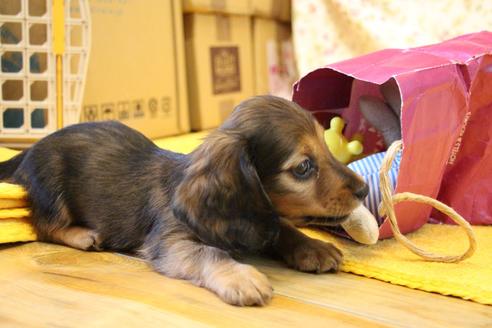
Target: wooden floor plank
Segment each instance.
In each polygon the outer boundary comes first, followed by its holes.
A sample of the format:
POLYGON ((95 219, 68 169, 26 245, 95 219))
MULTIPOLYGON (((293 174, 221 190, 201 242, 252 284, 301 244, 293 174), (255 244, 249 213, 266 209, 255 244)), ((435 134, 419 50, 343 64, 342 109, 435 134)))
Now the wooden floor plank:
POLYGON ((277 294, 318 305, 331 309, 348 313, 370 320, 376 320, 381 323, 386 323, 392 326, 411 327, 492 327, 492 307, 456 298, 416 290, 346 273, 340 273, 336 275, 315 275, 286 270, 278 263, 263 259, 254 259, 249 262, 268 275, 274 286, 277 294))
POLYGON ((40 244, 29 244, 18 248, 6 249, 0 252, 0 266, 7 269, 0 271, 0 318, 6 318, 14 322, 17 320, 20 326, 33 326, 42 325, 68 327, 83 326, 102 326, 115 325, 132 327, 136 326, 143 327, 156 324, 176 327, 211 326, 263 327, 267 324, 272 327, 301 326, 307 323, 313 327, 324 327, 328 325, 339 327, 378 327, 383 326, 371 320, 355 317, 349 314, 296 300, 290 297, 276 296, 270 305, 264 308, 238 308, 223 303, 214 294, 185 282, 167 278, 153 272, 144 264, 139 261, 112 254, 81 252, 63 247, 40 244))
POLYGON ((273 261, 254 259, 250 260, 269 276, 275 288, 275 295, 271 304, 263 308, 242 308, 230 306, 220 301, 214 294, 185 282, 167 278, 154 272, 142 261, 116 254, 82 252, 65 247, 40 243, 31 243, 0 249, 0 323, 10 326, 25 327, 88 327, 146 327, 151 326, 188 327, 363 327, 399 326, 403 327, 454 326, 483 326, 492 325, 492 308, 460 300, 412 290, 348 274, 325 275, 319 276, 294 272, 273 261))

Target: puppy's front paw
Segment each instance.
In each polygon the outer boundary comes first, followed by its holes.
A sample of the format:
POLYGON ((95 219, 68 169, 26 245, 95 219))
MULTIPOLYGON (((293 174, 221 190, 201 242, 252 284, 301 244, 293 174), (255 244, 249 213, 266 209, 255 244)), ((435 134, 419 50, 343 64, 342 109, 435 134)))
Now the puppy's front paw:
POLYGON ((337 272, 340 268, 343 258, 343 253, 333 245, 316 239, 309 239, 296 246, 290 254, 284 254, 284 258, 287 264, 297 270, 305 272, 314 272, 318 273, 329 272, 337 272))
POLYGON ((214 279, 212 289, 216 292, 221 299, 227 303, 239 306, 251 306, 256 305, 263 306, 269 302, 273 293, 273 289, 266 276, 250 265, 240 264, 235 264, 231 269, 218 275, 214 279))

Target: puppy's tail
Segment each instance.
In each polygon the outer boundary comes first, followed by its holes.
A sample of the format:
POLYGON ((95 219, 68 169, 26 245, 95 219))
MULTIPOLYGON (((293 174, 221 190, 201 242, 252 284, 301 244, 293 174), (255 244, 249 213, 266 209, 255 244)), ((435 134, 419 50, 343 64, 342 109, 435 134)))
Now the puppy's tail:
POLYGON ((12 177, 12 176, 16 170, 23 160, 27 152, 23 150, 23 152, 8 160, 3 162, 0 162, 0 181, 6 180, 12 177))

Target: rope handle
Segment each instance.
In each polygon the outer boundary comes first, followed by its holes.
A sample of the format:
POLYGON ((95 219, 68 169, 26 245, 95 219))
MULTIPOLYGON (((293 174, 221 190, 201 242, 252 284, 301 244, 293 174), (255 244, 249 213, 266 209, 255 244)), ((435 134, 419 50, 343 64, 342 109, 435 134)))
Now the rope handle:
POLYGON ((437 200, 426 196, 409 192, 405 192, 392 195, 392 190, 388 174, 397 153, 403 146, 402 140, 397 140, 388 149, 381 166, 380 175, 380 180, 382 199, 380 206, 380 215, 388 217, 395 239, 412 252, 429 261, 453 263, 451 262, 459 262, 472 256, 477 248, 477 243, 475 235, 470 224, 452 208, 437 200), (469 241, 469 247, 462 255, 441 255, 430 252, 420 248, 403 235, 398 226, 395 214, 394 204, 404 201, 411 201, 430 205, 450 218, 465 230, 469 241))

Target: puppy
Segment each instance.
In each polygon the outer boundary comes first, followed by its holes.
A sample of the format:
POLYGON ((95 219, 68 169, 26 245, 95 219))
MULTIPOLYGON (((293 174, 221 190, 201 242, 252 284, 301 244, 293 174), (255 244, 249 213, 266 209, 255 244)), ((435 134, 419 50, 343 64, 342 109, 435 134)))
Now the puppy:
POLYGON ((83 250, 103 250, 135 253, 148 260, 157 271, 169 277, 184 279, 215 292, 225 302, 236 305, 265 305, 272 296, 272 288, 266 277, 250 265, 242 264, 233 259, 233 254, 254 253, 273 254, 281 258, 291 267, 301 271, 318 273, 338 270, 343 254, 331 244, 309 238, 295 229, 295 225, 339 225, 367 194, 367 187, 361 179, 333 158, 324 142, 323 129, 308 112, 292 102, 271 96, 260 96, 241 102, 223 125, 209 135, 201 146, 188 155, 162 150, 141 134, 117 122, 84 123, 67 127, 48 136, 7 162, 0 163, 0 179, 19 184, 27 189, 32 210, 32 222, 40 240, 62 244, 83 250))

